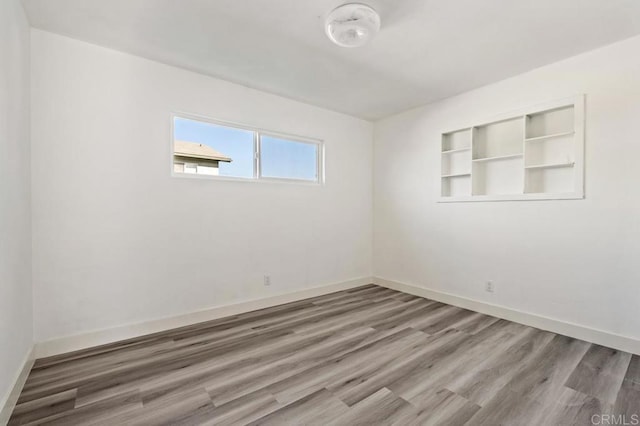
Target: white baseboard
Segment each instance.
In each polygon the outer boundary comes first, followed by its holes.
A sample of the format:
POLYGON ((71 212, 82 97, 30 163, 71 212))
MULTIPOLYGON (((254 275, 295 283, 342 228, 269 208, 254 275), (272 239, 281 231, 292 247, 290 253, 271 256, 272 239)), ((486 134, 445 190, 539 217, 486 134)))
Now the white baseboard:
POLYGON ((309 288, 303 290, 272 296, 265 298, 249 300, 227 305, 219 306, 178 316, 152 320, 141 323, 131 324, 64 337, 36 343, 35 348, 35 357, 40 358, 57 355, 154 333, 247 312, 318 296, 373 283, 371 276, 347 281, 309 288))
POLYGON ((516 310, 447 293, 413 285, 376 277, 372 281, 378 285, 399 291, 434 300, 511 321, 586 341, 608 347, 640 355, 640 340, 612 333, 535 314, 516 310))
POLYGON ((35 359, 34 354, 34 347, 32 346, 27 354, 25 359, 22 364, 22 368, 18 372, 14 381, 14 385, 4 399, 0 403, 0 425, 6 425, 8 422, 18 399, 26 381, 35 359))

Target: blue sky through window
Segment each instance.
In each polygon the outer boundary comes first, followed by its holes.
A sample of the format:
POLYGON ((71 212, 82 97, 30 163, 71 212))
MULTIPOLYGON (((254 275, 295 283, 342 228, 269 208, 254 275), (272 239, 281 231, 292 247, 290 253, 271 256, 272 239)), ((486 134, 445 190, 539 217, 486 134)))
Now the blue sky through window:
MULTIPOLYGON (((178 140, 201 143, 207 145, 233 160, 230 164, 222 161, 219 165, 219 174, 223 176, 253 178, 253 159, 254 151, 253 132, 246 130, 176 117, 174 123, 174 139, 178 140)), ((267 177, 296 179, 314 181, 318 180, 317 173, 317 165, 318 145, 299 142, 263 135, 261 147, 261 158, 262 176, 267 177)))
POLYGON ((314 181, 317 181, 317 145, 313 144, 291 141, 264 135, 261 137, 261 169, 262 175, 266 177, 283 178, 290 178, 314 181))

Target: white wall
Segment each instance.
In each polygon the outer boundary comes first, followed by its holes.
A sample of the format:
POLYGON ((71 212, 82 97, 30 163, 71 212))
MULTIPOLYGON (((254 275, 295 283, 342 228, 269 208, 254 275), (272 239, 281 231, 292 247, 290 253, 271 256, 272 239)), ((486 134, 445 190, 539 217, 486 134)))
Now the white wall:
POLYGON ((56 35, 36 30, 32 31, 33 253, 35 336, 37 341, 187 312, 371 275, 372 190, 371 185, 372 123, 56 35), (326 140, 326 186, 218 181, 171 177, 170 112, 186 112, 326 140), (263 287, 263 274, 271 274, 272 286, 263 287))
POLYGON ((0 2, 0 404, 1 408, 32 345, 33 339, 31 287, 30 167, 29 154, 29 28, 19 0, 5 0, 0 2))
POLYGON ((640 339, 640 195, 640 36, 470 92, 377 122, 374 131, 374 276, 424 287, 640 339), (529 201, 438 204, 440 132, 475 123, 500 113, 581 93, 586 94, 586 199, 570 201, 529 201), (494 280, 496 287, 494 294, 484 292, 484 280, 494 280))

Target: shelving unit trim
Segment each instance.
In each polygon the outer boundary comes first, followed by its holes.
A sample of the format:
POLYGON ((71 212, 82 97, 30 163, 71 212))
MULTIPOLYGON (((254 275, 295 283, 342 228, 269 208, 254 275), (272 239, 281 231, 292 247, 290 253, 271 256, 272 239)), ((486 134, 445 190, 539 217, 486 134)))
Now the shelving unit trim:
POLYGON ((573 193, 555 193, 551 194, 547 193, 533 193, 511 194, 480 195, 466 196, 441 196, 438 200, 438 202, 443 203, 468 202, 480 202, 503 201, 524 201, 547 200, 570 200, 583 199, 583 195, 577 195, 573 193))

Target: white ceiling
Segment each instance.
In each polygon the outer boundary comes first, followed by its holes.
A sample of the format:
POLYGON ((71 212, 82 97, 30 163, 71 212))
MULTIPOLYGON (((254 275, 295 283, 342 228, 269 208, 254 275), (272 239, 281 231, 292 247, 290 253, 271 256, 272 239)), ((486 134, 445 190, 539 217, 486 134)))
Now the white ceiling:
POLYGON ((349 1, 331 0, 22 0, 33 27, 54 32, 203 73, 248 86, 367 119, 377 119, 423 104, 454 95, 640 33, 640 0, 361 0, 378 10, 382 19, 382 30, 370 45, 357 49, 338 48, 325 37, 323 26, 324 16, 335 7, 349 1))

